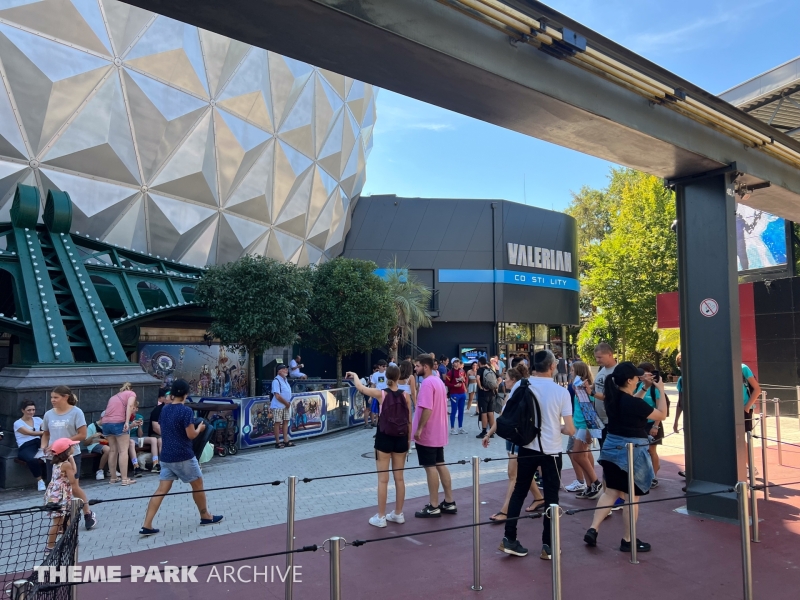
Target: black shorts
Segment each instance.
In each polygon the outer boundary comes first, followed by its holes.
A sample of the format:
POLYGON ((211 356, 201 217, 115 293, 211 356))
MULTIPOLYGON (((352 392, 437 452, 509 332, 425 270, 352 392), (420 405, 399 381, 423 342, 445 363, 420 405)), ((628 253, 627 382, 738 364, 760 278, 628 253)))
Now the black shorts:
POLYGON ((477 405, 479 414, 487 414, 493 412, 493 406, 494 394, 479 391, 477 405))
POLYGON ((744 415, 745 415, 744 423, 746 432, 749 432, 753 430, 753 408, 749 411, 745 411, 744 415))
POLYGON ((389 454, 395 453, 398 454, 404 454, 408 452, 409 448, 409 441, 408 436, 394 436, 386 434, 380 431, 380 424, 375 437, 374 450, 389 454))
MULTIPOLYGON (((654 437, 654 445, 662 445, 662 441, 664 437, 664 431, 662 422, 659 422, 657 434, 654 437)), ((648 429, 648 435, 649 433, 650 429, 649 431, 648 429)))
MULTIPOLYGON (((599 463, 603 468, 603 479, 607 488, 616 490, 624 493, 628 493, 628 473, 611 461, 604 460, 600 460, 599 463)), ((644 491, 634 484, 636 496, 643 496, 649 494, 649 490, 644 491)))
POLYGON ((436 466, 436 464, 444 463, 444 447, 428 447, 417 443, 416 446, 416 451, 418 456, 419 466, 430 467, 436 466))

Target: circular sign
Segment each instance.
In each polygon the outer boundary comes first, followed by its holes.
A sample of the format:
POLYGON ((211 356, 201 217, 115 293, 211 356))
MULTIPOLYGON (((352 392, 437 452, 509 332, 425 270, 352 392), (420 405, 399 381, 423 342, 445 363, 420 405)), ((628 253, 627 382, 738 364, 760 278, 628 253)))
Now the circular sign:
POLYGON ((719 308, 718 302, 711 298, 706 298, 701 302, 700 307, 700 311, 703 316, 707 317, 711 317, 715 316, 718 312, 719 308))
POLYGON ((242 430, 244 432, 242 433, 249 434, 251 431, 251 426, 249 425, 245 425, 242 430))

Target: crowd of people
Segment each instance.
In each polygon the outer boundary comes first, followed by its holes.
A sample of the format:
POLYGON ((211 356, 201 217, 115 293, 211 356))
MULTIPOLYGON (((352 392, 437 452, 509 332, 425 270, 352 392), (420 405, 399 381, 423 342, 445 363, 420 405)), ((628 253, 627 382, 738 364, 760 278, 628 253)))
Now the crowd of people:
MULTIPOLYGON (((378 484, 378 511, 368 522, 377 527, 404 523, 405 485, 403 469, 412 448, 426 473, 428 502, 413 515, 417 518, 437 518, 458 513, 444 452, 450 436, 466 434, 464 417, 476 417, 482 446, 488 447, 496 436, 502 438, 508 457, 508 485, 503 504, 489 519, 505 527, 499 549, 506 554, 525 557, 529 552, 517 538, 517 522, 521 512, 532 513, 558 503, 561 490, 598 503, 583 540, 590 547, 596 546, 602 523, 618 508, 626 515, 619 550, 629 552, 633 543, 641 553, 650 551, 650 544, 631 538, 628 510, 638 519, 638 500, 659 485, 660 463, 658 453, 670 407, 662 376, 652 363, 617 362, 612 346, 602 342, 594 349, 595 375, 585 362, 541 350, 529 356, 483 356, 465 365, 462 359, 425 354, 397 362, 378 361, 371 376, 361 379, 352 371, 346 375, 365 398, 364 427, 375 428, 374 447, 378 484), (576 479, 567 485, 562 481, 563 453, 570 457, 576 479), (627 444, 634 444, 634 490, 629 487, 627 444), (395 508, 387 513, 390 472, 395 484, 395 508), (474 401, 477 411, 469 412, 474 401)), ((89 425, 74 393, 66 386, 55 387, 50 395, 52 408, 38 418, 33 401, 22 401, 20 418, 14 424, 19 458, 25 461, 51 509, 52 523, 45 552, 52 551, 71 499, 82 499, 85 529, 93 529, 98 521, 80 484, 83 450, 102 455, 94 478, 104 480, 107 465, 110 485, 130 486, 141 472, 136 449, 149 448, 153 472, 159 475, 159 487, 149 503, 139 535, 150 536, 160 532, 152 525, 164 496, 177 479, 191 486, 202 526, 218 523, 223 517, 209 512, 203 490, 203 477, 192 441, 203 433, 205 426, 185 404, 190 385, 177 379, 170 388, 159 390, 158 404, 151 412, 146 435, 138 398, 128 382, 109 399, 101 418, 89 425)), ((276 447, 293 446, 286 434, 292 393, 286 377, 303 366, 298 355, 292 365, 281 365, 272 386, 276 447)), ((742 365, 745 425, 749 430, 760 387, 749 367, 742 365)), ((552 559, 549 517, 544 513, 540 558, 552 559)), ((671 429, 677 433, 682 412, 682 378, 677 379, 678 400, 671 429)))

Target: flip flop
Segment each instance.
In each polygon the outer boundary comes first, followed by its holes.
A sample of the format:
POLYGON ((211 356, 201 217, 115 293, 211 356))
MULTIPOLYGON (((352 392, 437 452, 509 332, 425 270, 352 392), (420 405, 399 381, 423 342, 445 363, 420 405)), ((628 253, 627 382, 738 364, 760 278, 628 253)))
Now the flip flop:
POLYGON ((286 447, 296 447, 296 444, 292 442, 288 442, 287 444, 286 442, 286 447))
POLYGON ((135 479, 125 479, 121 480, 121 486, 126 486, 138 483, 135 479))
POLYGON ((502 523, 503 522, 507 520, 507 514, 508 513, 502 512, 498 512, 490 517, 489 519, 496 524, 502 523), (506 518, 505 518, 501 519, 495 518, 499 516, 502 515, 506 518))
POLYGON ((544 508, 545 501, 543 500, 534 500, 525 510, 526 513, 531 513, 536 512, 544 508), (540 505, 541 505, 534 508, 534 505, 540 505))

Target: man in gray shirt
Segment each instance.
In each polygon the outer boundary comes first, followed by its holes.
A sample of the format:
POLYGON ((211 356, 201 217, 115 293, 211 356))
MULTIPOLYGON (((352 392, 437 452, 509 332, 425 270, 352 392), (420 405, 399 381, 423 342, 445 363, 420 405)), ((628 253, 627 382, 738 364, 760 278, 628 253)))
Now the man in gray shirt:
MULTIPOLYGON (((613 372, 617 364, 613 350, 608 343, 602 342, 595 347, 594 354, 595 360, 601 368, 595 377, 594 386, 595 408, 599 418, 607 426, 608 420, 606 413, 604 402, 604 385, 606 377, 613 372)), ((605 441, 606 430, 604 427, 601 443, 605 441)))

